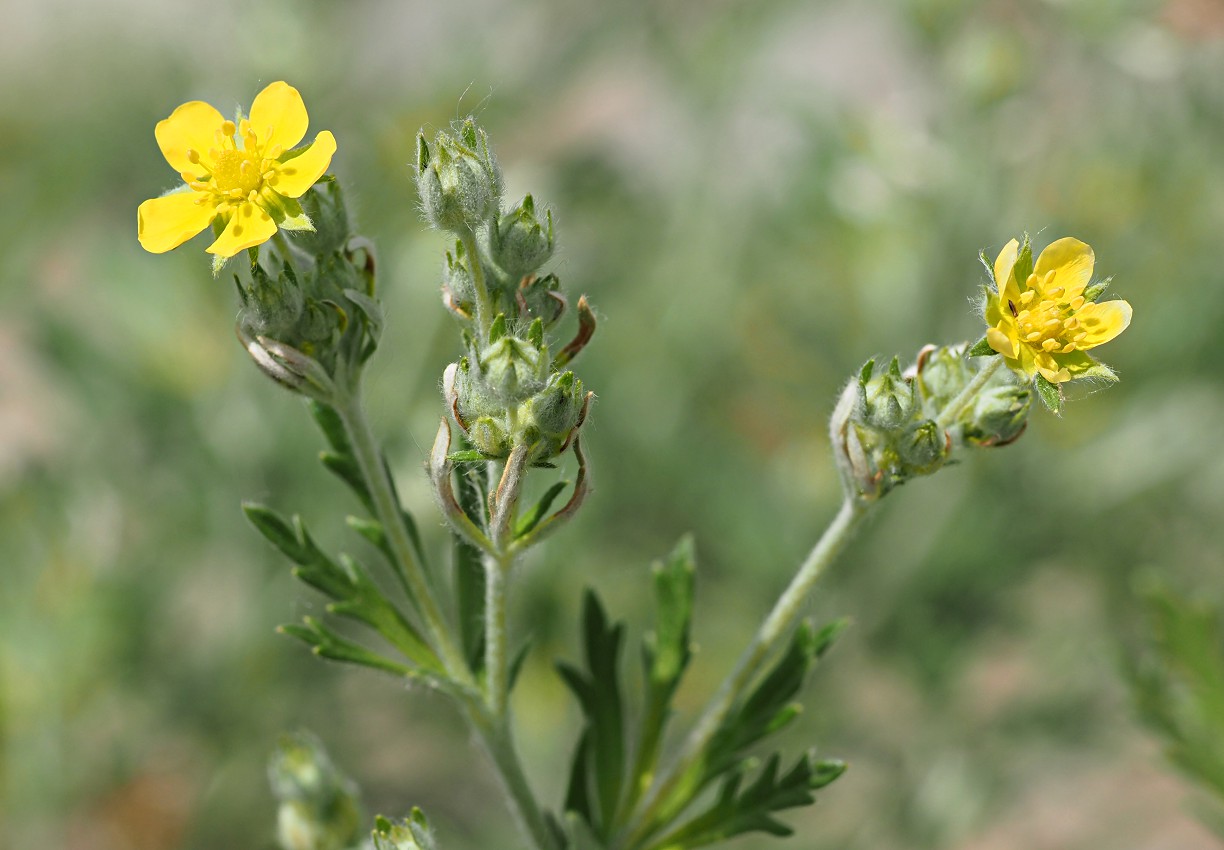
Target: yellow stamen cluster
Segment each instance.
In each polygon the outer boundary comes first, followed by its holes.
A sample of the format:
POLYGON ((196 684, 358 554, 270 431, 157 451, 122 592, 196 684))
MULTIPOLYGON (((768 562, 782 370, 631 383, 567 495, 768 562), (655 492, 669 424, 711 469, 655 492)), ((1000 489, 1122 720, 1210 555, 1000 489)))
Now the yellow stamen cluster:
POLYGON ((1015 319, 1019 336, 1027 343, 1048 352, 1069 353, 1077 349, 1077 344, 1087 338, 1087 332, 1080 329, 1080 321, 1074 314, 1084 306, 1085 299, 1082 294, 1065 301, 1066 291, 1064 287, 1045 288, 1053 281, 1055 272, 1049 270, 1042 281, 1034 274, 1030 274, 1026 282, 1027 289, 1019 295, 1019 303, 1009 300, 1008 305, 1015 319))

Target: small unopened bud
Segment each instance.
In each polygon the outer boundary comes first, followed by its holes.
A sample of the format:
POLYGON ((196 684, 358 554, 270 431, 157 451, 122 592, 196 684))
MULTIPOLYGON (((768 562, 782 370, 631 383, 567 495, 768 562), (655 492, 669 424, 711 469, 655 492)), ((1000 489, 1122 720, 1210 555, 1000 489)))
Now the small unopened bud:
POLYGON ((417 185, 425 216, 433 226, 459 234, 472 232, 498 215, 502 190, 502 180, 500 168, 488 147, 487 136, 469 118, 460 126, 458 136, 440 130, 435 138, 432 150, 426 143, 423 134, 418 136, 417 185))
POLYGON ((551 211, 546 210, 543 221, 537 217, 532 196, 528 194, 518 207, 502 216, 498 224, 496 236, 496 261, 512 280, 517 280, 536 270, 550 258, 554 249, 553 225, 551 211))
POLYGON ((474 420, 469 427, 468 438, 473 447, 485 455, 492 458, 502 458, 507 456, 510 450, 510 445, 506 431, 496 419, 490 416, 484 416, 474 420))
POLYGON ((873 377, 874 361, 868 361, 861 372, 859 382, 861 407, 860 420, 871 427, 884 430, 893 430, 902 426, 913 414, 915 403, 914 390, 911 382, 902 375, 898 359, 894 356, 887 371, 873 377))
POLYGON ((935 472, 944 462, 950 453, 952 446, 947 434, 940 429, 933 420, 925 420, 909 427, 897 440, 897 450, 901 463, 897 472, 903 477, 926 475, 935 472))
POLYGON ((568 446, 582 424, 590 402, 589 394, 585 393, 582 382, 576 378, 570 371, 553 376, 547 388, 522 405, 520 419, 522 432, 518 440, 534 446, 531 458, 532 462, 541 462, 561 454, 568 446))
POLYGON ((507 403, 517 403, 525 400, 543 388, 549 364, 546 352, 536 348, 529 341, 509 335, 499 337, 482 351, 479 358, 482 380, 490 390, 507 403))
POLYGON ((273 792, 280 802, 278 813, 278 840, 283 850, 343 850, 355 843, 360 833, 361 814, 355 784, 334 766, 316 738, 306 732, 283 738, 269 763, 269 777, 273 792))
POLYGON ((989 386, 979 395, 968 414, 964 416, 964 435, 966 440, 984 446, 1000 446, 1009 444, 1019 438, 1026 428, 1032 401, 1032 394, 1027 386, 1012 384, 1000 386, 989 386))
POLYGON ((398 824, 393 823, 381 816, 377 817, 375 827, 372 836, 375 850, 435 850, 437 846, 426 818, 419 808, 413 808, 410 817, 398 824))

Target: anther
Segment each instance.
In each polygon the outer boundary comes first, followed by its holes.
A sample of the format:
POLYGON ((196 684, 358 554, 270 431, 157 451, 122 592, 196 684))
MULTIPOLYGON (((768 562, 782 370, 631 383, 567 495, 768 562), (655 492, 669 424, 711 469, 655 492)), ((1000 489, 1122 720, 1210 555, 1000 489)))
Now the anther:
POLYGON ((1078 327, 1079 322, 1077 318, 1073 316, 1068 318, 1063 321, 1063 327, 1067 329, 1073 329, 1078 327))
POLYGON ((1071 300, 1069 306, 1074 310, 1078 310, 1082 308, 1085 302, 1085 298, 1081 295, 1077 296, 1071 300))
POLYGON ((1060 347, 1058 340, 1050 338, 1043 341, 1041 348, 1049 353, 1060 347))
POLYGON ((1026 285, 1030 290, 1035 289, 1037 285, 1039 280, 1036 274, 1031 273, 1026 280, 1026 285))
POLYGON ((1064 345, 1059 353, 1066 354, 1070 353, 1076 349, 1076 345, 1072 342, 1069 342, 1064 345))
POLYGON ((189 162, 193 164, 199 164, 201 158, 199 152, 194 149, 188 148, 186 151, 186 156, 189 162))
POLYGON ((1046 294, 1051 298, 1057 298, 1062 296, 1065 292, 1065 287, 1056 287, 1049 290, 1046 294))
POLYGON ((237 128, 233 121, 229 120, 225 120, 221 126, 221 132, 227 137, 232 137, 236 132, 237 128))
POLYGON ((1055 276, 1055 270, 1049 270, 1042 279, 1043 286, 1048 286, 1053 280, 1055 276))
POLYGON ((1028 342, 1035 342, 1040 339, 1044 335, 1039 331, 1034 331, 1025 335, 1025 340, 1028 342))
POLYGON ((1087 332, 1081 331, 1071 337, 1072 341, 1076 343, 1082 342, 1087 336, 1087 332))
MULTIPOLYGON (((1022 305, 1028 305, 1036 296, 1036 291, 1030 289, 1021 294, 1020 299, 1022 305)), ((1029 277, 1035 277, 1034 275, 1029 277)))

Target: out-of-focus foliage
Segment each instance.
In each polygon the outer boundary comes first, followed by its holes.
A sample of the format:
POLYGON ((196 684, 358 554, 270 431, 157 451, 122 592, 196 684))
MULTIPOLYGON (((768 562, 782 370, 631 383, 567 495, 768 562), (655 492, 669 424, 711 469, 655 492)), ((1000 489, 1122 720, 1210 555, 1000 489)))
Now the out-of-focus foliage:
MULTIPOLYGON (((360 230, 377 242, 388 323, 368 394, 405 500, 424 519, 432 508, 421 467, 440 414, 439 372, 458 353, 438 293, 442 239, 421 225, 411 179, 414 133, 474 110, 497 142, 511 201, 530 188, 563 222, 553 269, 600 307, 600 345, 582 357, 583 380, 599 392, 584 438, 598 486, 582 516, 526 566, 512 592, 512 623, 534 643, 513 703, 540 797, 559 800, 579 719, 550 664, 573 654, 582 586, 596 585, 611 615, 644 628, 649 563, 692 530, 700 559, 694 654, 678 705, 700 706, 835 506, 839 490, 823 426, 838 390, 866 358, 981 336, 971 299, 982 277, 975 257, 1025 230, 1085 239, 1137 318, 1108 353, 1121 385, 1068 402, 1061 422, 1037 414, 1021 442, 897 491, 824 584, 811 613, 855 619, 815 678, 821 701, 786 729, 793 744, 846 758, 851 768, 813 807, 788 817, 796 838, 742 837, 737 848, 1208 848, 1215 842, 1180 806, 1188 787, 1167 773, 1116 672, 1115 635, 1138 619, 1129 580, 1141 568, 1220 594, 1224 580, 1224 459, 1216 449, 1224 408, 1224 289, 1218 251, 1224 208, 1224 11, 1202 0, 1039 0, 844 2, 688 0, 632 4, 535 0, 154 3, 149 0, 15 0, 0 33, 0 697, 0 833, 12 846, 102 849, 261 847, 272 843, 276 808, 262 766, 282 729, 314 728, 374 811, 401 816, 420 804, 449 849, 504 846, 512 828, 482 758, 444 702, 360 671, 322 665, 273 627, 321 608, 241 516, 244 497, 303 514, 322 543, 338 541, 355 502, 311 457, 323 446, 300 402, 258 375, 232 337, 237 294, 209 274, 202 241, 154 258, 136 244, 135 207, 171 183, 152 126, 184 100, 244 104, 270 80, 291 81, 340 143, 334 163, 360 230)), ((441 525, 422 522, 427 547, 445 546, 441 525)))
POLYGON ((1224 619, 1212 606, 1182 598, 1158 583, 1144 591, 1150 623, 1149 651, 1137 658, 1131 674, 1141 715, 1163 736, 1169 759, 1211 794, 1213 800, 1204 803, 1202 815, 1224 838, 1224 749, 1224 619))

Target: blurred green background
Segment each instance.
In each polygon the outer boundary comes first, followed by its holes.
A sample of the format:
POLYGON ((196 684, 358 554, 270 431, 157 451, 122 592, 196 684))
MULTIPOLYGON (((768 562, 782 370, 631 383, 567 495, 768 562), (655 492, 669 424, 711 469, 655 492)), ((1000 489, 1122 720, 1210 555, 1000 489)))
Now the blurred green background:
POLYGON ((517 636, 536 642, 514 704, 535 785, 555 802, 578 717, 550 667, 555 656, 572 657, 578 595, 590 583, 640 627, 648 566, 688 530, 699 540, 698 653, 681 705, 699 706, 837 505, 824 423, 842 381, 868 357, 981 335, 970 301, 984 275, 975 257, 1030 229, 1039 246, 1067 234, 1086 240, 1136 314, 1132 329, 1101 352, 1124 381, 1069 405, 1062 421, 1036 414, 1025 439, 897 491, 822 586, 811 612, 856 622, 818 672, 789 742, 849 760, 852 769, 813 808, 794 813, 795 839, 741 838, 735 848, 1182 850, 1220 846, 1188 811, 1194 790, 1165 769, 1157 744, 1138 723, 1117 660, 1141 624, 1132 583, 1147 572, 1224 606, 1224 346, 1224 279, 1224 5, 1216 0, 799 2, 795 0, 308 2, 10 0, 0 45, 0 848, 268 848, 275 818, 263 764, 281 729, 313 728, 365 790, 369 809, 395 816, 423 805, 447 849, 516 847, 517 837, 481 755, 443 699, 316 659, 272 629, 321 605, 244 521, 237 504, 248 497, 306 515, 328 543, 352 545, 341 518, 359 507, 312 459, 322 443, 300 403, 256 373, 233 337, 234 287, 210 277, 202 239, 157 258, 136 244, 135 206, 176 182, 154 144, 153 125, 186 99, 246 105, 267 82, 283 78, 303 91, 314 131, 331 128, 340 143, 335 165, 362 231, 377 242, 391 330, 370 374, 371 417, 386 441, 403 492, 439 553, 444 542, 420 468, 441 410, 437 380, 459 345, 436 294, 444 239, 421 225, 408 167, 415 132, 476 112, 506 168, 509 201, 529 191, 554 208, 561 248, 552 268, 596 305, 602 324, 578 371, 599 397, 586 435, 598 487, 579 519, 525 565, 512 592, 517 636))

